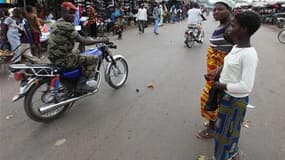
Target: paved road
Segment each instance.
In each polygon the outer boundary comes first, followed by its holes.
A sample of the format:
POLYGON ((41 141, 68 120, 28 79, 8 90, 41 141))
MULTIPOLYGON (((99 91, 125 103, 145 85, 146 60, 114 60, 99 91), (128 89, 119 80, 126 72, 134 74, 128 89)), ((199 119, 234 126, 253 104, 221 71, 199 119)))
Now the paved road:
MULTIPOLYGON (((147 28, 144 35, 139 35, 137 29, 131 29, 124 33, 122 41, 116 41, 118 48, 113 54, 122 54, 127 58, 130 70, 129 78, 125 86, 119 90, 115 90, 104 84, 98 94, 80 101, 60 119, 48 124, 36 123, 27 118, 24 112, 22 101, 11 103, 10 99, 18 89, 17 83, 11 80, 7 80, 7 74, 0 72, 1 85, 0 130, 0 160, 7 160, 149 160, 194 160, 196 156, 201 154, 211 156, 213 149, 213 140, 203 141, 196 139, 194 135, 201 127, 203 121, 200 116, 199 107, 199 95, 203 85, 203 74, 206 70, 205 66, 207 42, 202 45, 196 44, 190 50, 183 45, 183 34, 187 23, 183 22, 176 24, 168 24, 159 28, 159 36, 154 35, 151 27, 147 28), (154 83, 154 90, 146 87, 148 83, 154 83), (138 94, 135 89, 139 89, 138 94), (8 120, 9 115, 13 115, 8 120)), ((259 54, 260 61, 254 91, 249 102, 257 108, 248 110, 246 118, 249 122, 249 128, 243 128, 240 143, 243 160, 283 160, 285 156, 285 123, 284 94, 285 86, 284 65, 285 57, 284 53, 285 47, 276 40, 277 29, 269 26, 263 26, 253 38, 253 43, 259 54)), ((208 39, 217 23, 210 18, 204 23, 206 39, 208 39)))

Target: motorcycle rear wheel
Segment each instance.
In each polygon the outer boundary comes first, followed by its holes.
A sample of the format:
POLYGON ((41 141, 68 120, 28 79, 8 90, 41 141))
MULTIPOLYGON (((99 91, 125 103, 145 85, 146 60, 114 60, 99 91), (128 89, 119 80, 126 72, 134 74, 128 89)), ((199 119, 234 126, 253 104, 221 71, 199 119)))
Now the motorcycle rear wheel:
MULTIPOLYGON (((40 122, 49 122, 54 120, 58 118, 63 115, 63 114, 67 109, 69 105, 70 104, 66 104, 61 106, 54 110, 44 114, 39 113, 40 106, 46 106, 52 104, 54 104, 54 99, 55 97, 53 93, 49 89, 48 90, 49 86, 50 79, 46 79, 39 81, 38 85, 35 83, 28 92, 24 100, 24 108, 26 113, 28 117, 35 121, 40 122), (36 105, 35 102, 42 102, 42 105, 36 105), (37 94, 39 96, 37 100, 36 98, 37 94)), ((60 85, 61 89, 64 86, 60 85)), ((59 94, 61 94, 60 91, 59 94)))
POLYGON ((114 60, 116 63, 117 64, 112 63, 107 69, 106 76, 106 80, 107 82, 112 88, 117 89, 121 88, 125 83, 128 77, 128 65, 126 61, 123 57, 115 57, 114 60), (119 78, 117 81, 116 78, 119 78))
POLYGON ((186 37, 185 43, 188 48, 192 48, 192 47, 194 44, 194 38, 192 34, 190 34, 190 35, 186 37))

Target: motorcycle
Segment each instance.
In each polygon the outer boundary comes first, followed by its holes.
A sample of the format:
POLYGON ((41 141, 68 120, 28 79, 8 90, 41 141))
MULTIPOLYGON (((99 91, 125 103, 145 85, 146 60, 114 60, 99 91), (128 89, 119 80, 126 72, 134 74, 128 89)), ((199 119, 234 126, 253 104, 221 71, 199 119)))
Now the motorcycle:
POLYGON ((205 31, 201 30, 199 36, 198 34, 199 30, 197 26, 188 26, 188 29, 186 30, 184 35, 185 39, 184 43, 185 43, 188 48, 192 48, 192 45, 193 47, 195 40, 198 43, 202 44, 204 41, 204 32, 205 31))
POLYGON ((101 84, 103 74, 101 70, 102 65, 104 68, 104 74, 105 80, 112 88, 117 89, 121 88, 125 83, 128 77, 128 65, 126 59, 121 55, 112 55, 109 49, 116 49, 116 45, 111 42, 106 43, 99 43, 96 48, 87 50, 81 54, 97 56, 99 60, 95 73, 95 79, 97 83, 97 86, 95 90, 89 92, 76 90, 76 87, 82 70, 81 68, 77 68, 71 71, 65 71, 58 67, 52 64, 13 64, 8 67, 10 71, 16 81, 20 81, 20 85, 19 94, 15 96, 12 100, 14 102, 24 97, 24 108, 28 117, 37 122, 47 122, 52 121, 58 118, 77 101, 85 97, 90 96, 98 92, 101 84))

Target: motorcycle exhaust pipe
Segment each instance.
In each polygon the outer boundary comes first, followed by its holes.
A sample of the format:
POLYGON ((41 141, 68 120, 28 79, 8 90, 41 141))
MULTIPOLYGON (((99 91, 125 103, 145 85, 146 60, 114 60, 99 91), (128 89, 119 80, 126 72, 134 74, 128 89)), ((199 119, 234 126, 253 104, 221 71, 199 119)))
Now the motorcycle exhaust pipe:
POLYGON ((84 97, 94 94, 98 92, 98 89, 94 90, 93 92, 77 97, 72 98, 58 103, 50 105, 44 107, 40 107, 39 110, 39 111, 41 114, 45 114, 54 110, 58 108, 63 105, 74 102, 84 97))

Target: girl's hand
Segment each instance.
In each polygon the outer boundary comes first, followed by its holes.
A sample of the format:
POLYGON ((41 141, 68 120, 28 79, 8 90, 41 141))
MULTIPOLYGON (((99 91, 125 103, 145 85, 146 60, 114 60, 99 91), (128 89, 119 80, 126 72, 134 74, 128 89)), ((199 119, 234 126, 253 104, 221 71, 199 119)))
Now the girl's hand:
POLYGON ((204 74, 204 78, 208 81, 213 81, 215 79, 216 75, 216 70, 211 70, 213 71, 210 71, 206 74, 204 74))
POLYGON ((221 83, 217 81, 216 81, 212 83, 212 87, 213 87, 223 90, 227 90, 227 85, 223 83, 221 83))

